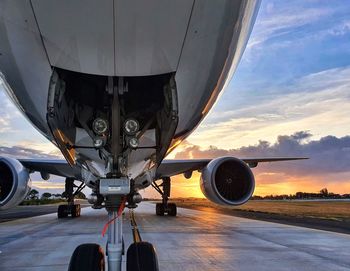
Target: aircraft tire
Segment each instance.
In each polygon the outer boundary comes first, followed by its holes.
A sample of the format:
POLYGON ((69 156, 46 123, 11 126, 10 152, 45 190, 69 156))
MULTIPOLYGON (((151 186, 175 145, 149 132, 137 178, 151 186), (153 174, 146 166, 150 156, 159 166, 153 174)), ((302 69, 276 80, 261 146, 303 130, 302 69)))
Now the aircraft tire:
POLYGON ((71 210, 71 214, 73 218, 76 217, 80 217, 81 209, 81 208, 80 204, 76 204, 70 207, 72 208, 71 210))
POLYGON ((89 271, 105 271, 105 259, 103 249, 97 244, 90 244, 83 244, 78 246, 73 253, 70 260, 68 271, 82 271, 80 270, 89 271))
POLYGON ((171 216, 176 216, 177 214, 177 207, 175 203, 168 203, 168 215, 171 216))
POLYGON ((67 205, 60 205, 58 206, 57 215, 59 219, 62 218, 66 218, 68 216, 67 209, 67 205))
POLYGON ((152 244, 151 244, 147 242, 138 242, 130 245, 127 252, 127 260, 126 262, 127 266, 126 270, 129 271, 157 271, 159 270, 157 257, 156 252, 152 244))
POLYGON ((156 215, 159 216, 164 216, 165 212, 165 208, 163 204, 161 203, 157 203, 156 206, 156 215))

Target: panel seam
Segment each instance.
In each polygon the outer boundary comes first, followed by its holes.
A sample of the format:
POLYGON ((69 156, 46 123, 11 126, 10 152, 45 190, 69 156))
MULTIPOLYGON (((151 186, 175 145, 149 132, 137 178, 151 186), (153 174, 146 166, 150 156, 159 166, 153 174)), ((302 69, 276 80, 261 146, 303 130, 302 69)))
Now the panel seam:
POLYGON ((180 53, 176 67, 175 73, 178 69, 178 68, 182 55, 184 47, 188 32, 191 20, 194 7, 196 0, 193 0, 193 4, 192 5, 190 14, 189 19, 188 21, 186 30, 183 42, 181 48, 180 53))
POLYGON ((116 64, 117 66, 116 59, 116 28, 115 23, 116 25, 115 12, 115 1, 117 0, 113 0, 113 62, 114 66, 113 64, 114 70, 114 76, 116 76, 117 72, 117 71, 116 64))
POLYGON ((46 48, 45 45, 41 30, 36 16, 32 2, 32 0, 29 0, 30 5, 32 10, 35 22, 38 29, 42 45, 44 49, 46 57, 50 66, 52 67, 52 65, 50 61, 48 53, 46 48))

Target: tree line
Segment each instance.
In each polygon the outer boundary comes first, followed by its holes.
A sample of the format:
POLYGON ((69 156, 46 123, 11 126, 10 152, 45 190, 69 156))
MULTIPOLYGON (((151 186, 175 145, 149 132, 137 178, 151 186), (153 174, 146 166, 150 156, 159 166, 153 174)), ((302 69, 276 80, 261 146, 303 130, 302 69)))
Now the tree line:
POLYGON ((301 192, 297 192, 294 194, 286 195, 288 194, 279 195, 275 195, 257 196, 253 196, 252 199, 255 200, 267 199, 270 200, 280 200, 311 199, 350 199, 350 194, 339 194, 331 192, 329 192, 327 188, 323 188, 317 193, 301 192))
MULTIPOLYGON (((61 194, 54 194, 47 192, 42 193, 41 197, 38 190, 34 189, 31 189, 26 198, 26 200, 30 200, 47 199, 53 199, 51 198, 60 199, 67 198, 67 196, 65 192, 64 192, 61 194)), ((84 193, 83 192, 79 192, 75 197, 75 198, 80 199, 86 199, 86 197, 84 193)))

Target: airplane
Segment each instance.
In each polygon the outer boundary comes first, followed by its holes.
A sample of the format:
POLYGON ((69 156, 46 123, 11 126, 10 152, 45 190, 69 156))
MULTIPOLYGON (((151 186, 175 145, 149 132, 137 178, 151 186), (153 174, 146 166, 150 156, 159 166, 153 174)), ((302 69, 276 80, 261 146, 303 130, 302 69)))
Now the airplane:
MULTIPOLYGON (((121 270, 123 247, 121 212, 124 207, 135 208, 142 200, 139 190, 152 186, 161 194, 162 203, 156 203, 156 215, 176 216, 177 210, 175 203, 169 203, 172 176, 182 174, 187 178, 191 177, 193 171, 201 171, 200 187, 206 197, 217 204, 235 206, 245 203, 253 195, 255 184, 254 176, 250 168, 256 167, 259 163, 303 159, 295 157, 252 158, 220 157, 213 159, 179 160, 163 159, 195 130, 210 110, 231 79, 244 51, 261 2, 252 0, 147 0, 74 0, 0 0, 0 75, 6 92, 21 112, 41 134, 59 148, 66 160, 17 159, 0 156, 0 210, 17 206, 26 196, 30 188, 30 173, 39 172, 44 180, 48 180, 51 174, 64 177, 68 204, 58 206, 57 218, 80 217, 80 205, 74 203, 74 197, 85 187, 91 188, 92 192, 88 199, 94 209, 106 208, 109 220, 107 248, 108 270, 121 270)), ((104 270, 106 264, 103 249, 97 244, 83 244, 76 248, 71 258, 69 270, 104 270)), ((153 246, 145 241, 131 244, 128 250, 127 270, 159 270, 153 246)))

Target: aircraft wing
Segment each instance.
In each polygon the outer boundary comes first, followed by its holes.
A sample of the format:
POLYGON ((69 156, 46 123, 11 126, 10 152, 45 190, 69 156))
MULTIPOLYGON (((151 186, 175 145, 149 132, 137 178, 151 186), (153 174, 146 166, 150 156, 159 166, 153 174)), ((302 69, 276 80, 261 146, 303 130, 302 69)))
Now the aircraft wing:
POLYGON ((54 160, 34 159, 19 159, 23 166, 29 170, 35 172, 33 171, 44 173, 56 175, 68 178, 72 178, 81 179, 81 172, 80 168, 76 167, 72 167, 64 160, 54 160))
MULTIPOLYGON (((163 160, 163 161, 157 170, 157 178, 169 177, 180 174, 197 170, 200 170, 206 166, 212 159, 189 159, 187 160, 163 160)), ((273 157, 269 158, 239 158, 248 164, 252 168, 257 167, 258 163, 267 162, 290 161, 293 160, 298 160, 309 159, 304 157, 273 157)))
MULTIPOLYGON (((70 177, 78 179, 81 179, 81 173, 80 168, 76 167, 72 167, 64 160, 54 160, 32 159, 19 159, 23 166, 32 171, 56 175, 64 177, 70 177)), ((163 160, 161 164, 158 168, 156 172, 157 178, 168 177, 188 172, 191 172, 196 170, 200 170, 206 166, 212 159, 186 159, 184 160, 163 160)), ((283 161, 298 160, 307 159, 309 158, 297 157, 275 157, 271 158, 246 158, 240 159, 248 164, 251 168, 256 167, 258 163, 267 162, 274 162, 283 161)))

